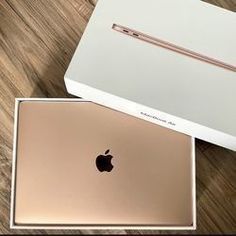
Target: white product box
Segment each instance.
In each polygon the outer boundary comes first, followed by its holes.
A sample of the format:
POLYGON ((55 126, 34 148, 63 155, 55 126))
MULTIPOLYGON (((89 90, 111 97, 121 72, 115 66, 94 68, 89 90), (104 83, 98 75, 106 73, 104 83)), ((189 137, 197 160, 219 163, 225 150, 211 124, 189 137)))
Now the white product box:
POLYGON ((129 226, 129 225, 121 227, 121 226, 105 226, 94 225, 96 226, 90 225, 77 226, 75 225, 71 226, 60 224, 62 225, 19 225, 15 224, 14 216, 15 206, 16 188, 17 174, 16 176, 17 164, 17 154, 18 132, 18 125, 19 119, 18 115, 20 102, 25 101, 33 101, 38 102, 36 101, 55 102, 83 102, 88 101, 83 99, 66 99, 62 98, 62 99, 57 98, 53 99, 43 98, 17 98, 15 102, 14 132, 13 152, 12 169, 12 174, 11 195, 10 218, 10 228, 15 229, 66 229, 74 230, 91 229, 98 229, 102 230, 109 229, 134 229, 139 230, 143 229, 154 230, 196 230, 196 173, 195 168, 196 170, 195 163, 195 141, 192 137, 192 155, 190 156, 191 160, 192 172, 191 174, 192 178, 192 204, 193 220, 193 224, 190 226, 146 226, 148 227, 142 226, 129 226))
POLYGON ((99 0, 69 67, 65 75, 65 81, 68 92, 72 94, 98 103, 166 127, 236 151, 236 72, 160 47, 116 31, 112 28, 114 24, 121 25, 145 34, 168 42, 197 53, 231 65, 235 70, 236 58, 236 14, 227 10, 196 0, 175 0, 99 0))

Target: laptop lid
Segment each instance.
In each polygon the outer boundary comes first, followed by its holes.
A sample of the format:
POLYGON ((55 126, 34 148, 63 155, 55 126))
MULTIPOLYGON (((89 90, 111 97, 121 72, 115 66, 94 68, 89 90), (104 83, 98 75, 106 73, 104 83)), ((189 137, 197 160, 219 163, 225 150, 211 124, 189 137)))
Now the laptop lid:
POLYGON ((46 226, 92 226, 96 225, 117 226, 189 226, 193 225, 192 172, 192 139, 188 136, 108 108, 89 102, 23 101, 19 103, 15 175, 14 221, 15 225, 46 226))

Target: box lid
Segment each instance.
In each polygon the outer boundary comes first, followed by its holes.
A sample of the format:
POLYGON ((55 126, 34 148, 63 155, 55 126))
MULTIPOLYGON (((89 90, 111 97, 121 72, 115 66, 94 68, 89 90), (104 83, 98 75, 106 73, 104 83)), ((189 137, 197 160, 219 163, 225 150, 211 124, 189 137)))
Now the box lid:
POLYGON ((113 24, 118 24, 166 41, 217 60, 236 66, 236 49, 235 45, 236 39, 236 17, 235 13, 214 6, 200 1, 192 0, 187 1, 155 0, 144 1, 128 0, 99 0, 97 5, 75 54, 65 76, 66 85, 69 92, 74 94, 134 115, 193 136, 231 149, 236 150, 236 72, 207 63, 125 35, 112 29, 113 24), (169 126, 159 120, 163 119, 174 124, 169 126))

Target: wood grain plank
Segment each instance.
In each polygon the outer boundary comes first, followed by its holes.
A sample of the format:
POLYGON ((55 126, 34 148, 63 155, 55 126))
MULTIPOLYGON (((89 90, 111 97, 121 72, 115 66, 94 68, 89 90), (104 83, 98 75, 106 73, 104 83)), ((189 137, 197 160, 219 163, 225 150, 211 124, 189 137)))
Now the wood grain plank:
MULTIPOLYGON (((227 150, 202 141, 197 141, 197 212, 198 230, 194 232, 183 231, 179 232, 173 231, 137 231, 133 230, 119 231, 95 231, 91 230, 75 231, 9 230, 9 214, 12 149, 14 101, 15 97, 68 97, 65 87, 63 77, 73 54, 96 4, 97 0, 24 0, 1 0, 0 5, 0 234, 11 234, 15 233, 36 234, 80 234, 84 233, 99 234, 139 234, 176 233, 180 234, 187 233, 236 233, 236 153, 227 150)), ((236 0, 207 0, 207 2, 236 12, 236 0)))

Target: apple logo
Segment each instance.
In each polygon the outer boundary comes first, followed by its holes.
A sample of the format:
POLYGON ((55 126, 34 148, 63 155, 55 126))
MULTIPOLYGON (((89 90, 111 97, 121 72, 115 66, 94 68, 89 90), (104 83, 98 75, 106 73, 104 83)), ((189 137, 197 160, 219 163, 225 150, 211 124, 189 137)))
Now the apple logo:
POLYGON ((110 172, 113 168, 113 164, 112 166, 111 160, 113 157, 112 155, 108 155, 110 151, 111 150, 107 150, 105 153, 105 155, 101 155, 97 156, 96 160, 96 164, 97 168, 100 172, 105 172, 103 171, 110 172))

